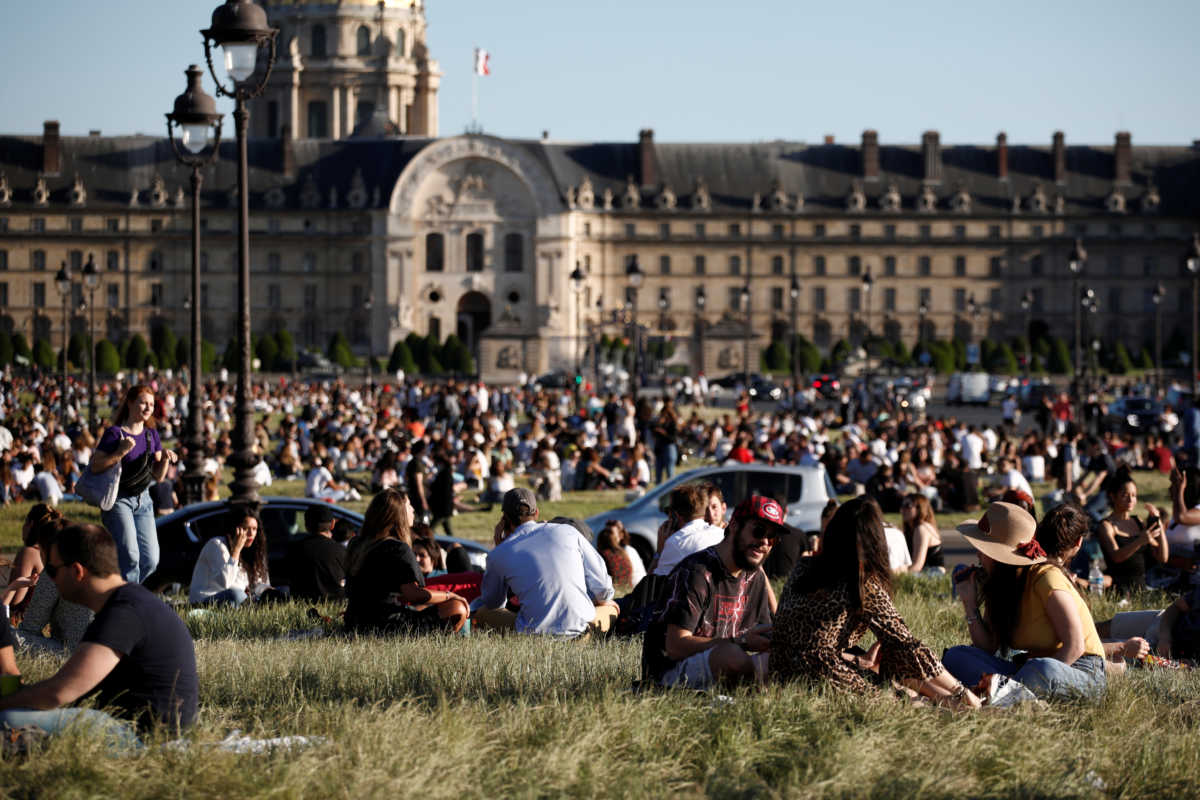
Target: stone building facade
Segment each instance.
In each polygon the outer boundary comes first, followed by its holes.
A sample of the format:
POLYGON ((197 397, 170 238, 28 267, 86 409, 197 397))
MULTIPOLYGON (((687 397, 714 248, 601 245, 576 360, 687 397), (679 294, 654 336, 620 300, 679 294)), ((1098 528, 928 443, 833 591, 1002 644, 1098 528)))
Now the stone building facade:
MULTIPOLYGON (((280 30, 281 56, 268 90, 252 109, 250 145, 252 313, 255 330, 289 329, 300 346, 322 349, 333 332, 344 331, 357 351, 383 354, 408 333, 458 334, 475 352, 489 379, 572 366, 602 333, 625 334, 634 317, 649 338, 671 338, 676 361, 712 375, 742 370, 747 319, 754 353, 795 328, 822 349, 872 333, 913 344, 923 318, 927 337, 1010 337, 1026 329, 1021 297, 1029 291, 1033 324, 1071 340, 1075 306, 1066 261, 1077 237, 1089 252, 1081 283, 1095 292, 1099 310, 1088 326, 1104 339, 1139 347, 1153 335, 1155 285, 1164 284, 1163 330, 1189 329, 1191 306, 1181 259, 1200 223, 1200 145, 1134 146, 1127 132, 1105 145, 1068 145, 1060 132, 1043 145, 1009 145, 1003 133, 987 145, 943 145, 934 130, 914 144, 881 144, 874 130, 856 142, 662 143, 647 129, 628 142, 567 142, 436 135, 437 64, 427 55, 423 6, 415 0, 317 2, 280 0, 266 4, 280 30), (626 273, 634 258, 646 278, 633 292, 626 273), (325 103, 326 126, 309 123, 314 103, 325 103), (569 277, 577 266, 585 277, 577 293, 569 277)), ((63 262, 76 273, 93 256, 102 276, 94 298, 98 335, 115 339, 163 324, 187 335, 191 261, 188 178, 164 137, 60 137, 57 123, 47 123, 42 136, 0 136, 0 326, 60 342, 63 315, 53 276, 63 262)), ((236 292, 236 152, 228 140, 204 180, 201 272, 204 337, 219 344, 233 336, 236 292)), ((86 329, 79 285, 67 303, 70 328, 86 329)))

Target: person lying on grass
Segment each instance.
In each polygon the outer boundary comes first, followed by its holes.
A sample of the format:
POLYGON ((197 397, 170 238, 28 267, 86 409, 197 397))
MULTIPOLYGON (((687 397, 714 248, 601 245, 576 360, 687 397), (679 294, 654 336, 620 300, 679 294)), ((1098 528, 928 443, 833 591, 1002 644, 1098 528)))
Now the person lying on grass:
POLYGON ((467 603, 462 597, 449 590, 425 587, 425 579, 411 546, 414 511, 407 494, 391 487, 376 495, 367 508, 361 533, 353 540, 347 559, 347 589, 348 603, 345 618, 347 629, 356 632, 418 634, 437 632, 457 632, 462 628, 468 615, 467 603))
POLYGON ((495 547, 488 555, 479 598, 472 602, 472 619, 474 628, 575 638, 608 633, 620 609, 612 601, 614 589, 603 559, 592 544, 573 525, 554 522, 540 523, 536 495, 527 488, 515 488, 504 494, 501 516, 494 530, 495 547), (505 607, 509 591, 520 600, 520 610, 515 613, 505 607))
POLYGON ((952 708, 977 708, 980 700, 948 672, 934 654, 911 633, 891 602, 892 578, 881 513, 875 500, 862 495, 839 506, 825 528, 817 556, 800 560, 785 585, 776 617, 769 664, 771 676, 777 680, 805 679, 826 682, 839 690, 862 693, 880 678, 894 679, 907 689, 952 708), (877 642, 865 653, 854 646, 870 630, 877 642))
POLYGON ((1059 562, 1060 556, 1050 559, 1038 539, 1054 542, 1056 553, 1073 555, 1089 528, 1089 517, 1076 506, 1067 503, 1051 510, 1037 527, 1028 513, 1012 504, 994 502, 979 521, 958 526, 958 530, 978 552, 981 568, 960 573, 958 587, 973 645, 952 647, 942 656, 947 668, 959 679, 972 686, 980 683, 985 674, 1011 676, 1041 699, 1097 699, 1106 689, 1105 651, 1086 603, 1059 562), (1021 651, 1016 659, 998 657, 997 652, 1021 651))
MULTIPOLYGON (((0 698, 0 728, 37 727, 52 735, 75 726, 107 740, 113 746, 136 746, 138 733, 164 724, 175 732, 194 724, 198 703, 198 681, 194 648, 190 634, 176 612, 143 586, 125 581, 118 567, 117 548, 107 530, 95 524, 75 524, 61 531, 46 558, 44 579, 53 580, 63 598, 90 608, 96 614, 78 649, 54 676, 0 698), (97 710, 65 707, 85 697, 94 696, 97 710)), ((12 671, 12 666, 0 655, 0 671, 12 671)), ((0 643, 0 653, 8 649, 0 643)))
POLYGON ((765 682, 771 639, 771 613, 768 580, 761 567, 779 536, 788 531, 782 506, 770 498, 752 496, 741 503, 735 510, 720 542, 685 557, 669 576, 669 590, 652 617, 643 642, 642 679, 667 687, 678 686, 704 690, 716 683, 765 682))

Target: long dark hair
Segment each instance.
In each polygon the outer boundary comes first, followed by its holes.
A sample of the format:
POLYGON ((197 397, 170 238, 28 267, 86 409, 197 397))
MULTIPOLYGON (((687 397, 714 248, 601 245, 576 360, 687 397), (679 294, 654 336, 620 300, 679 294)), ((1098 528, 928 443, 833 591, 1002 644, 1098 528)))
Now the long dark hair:
POLYGON ((999 562, 995 562, 991 573, 982 584, 982 592, 986 615, 1000 649, 1008 649, 1020 615, 1020 605, 1030 570, 1029 566, 1017 566, 999 562))
POLYGON ((251 587, 264 582, 267 576, 267 553, 266 532, 260 517, 248 506, 235 506, 230 510, 228 531, 225 535, 231 551, 236 538, 236 528, 251 518, 257 522, 257 533, 253 542, 242 550, 239 557, 239 563, 248 576, 251 587))
POLYGON ((890 596, 892 589, 890 566, 881 510, 873 498, 863 495, 846 502, 837 509, 825 530, 820 553, 816 557, 811 573, 818 585, 828 587, 844 584, 848 587, 852 608, 861 608, 868 582, 876 581, 890 596))

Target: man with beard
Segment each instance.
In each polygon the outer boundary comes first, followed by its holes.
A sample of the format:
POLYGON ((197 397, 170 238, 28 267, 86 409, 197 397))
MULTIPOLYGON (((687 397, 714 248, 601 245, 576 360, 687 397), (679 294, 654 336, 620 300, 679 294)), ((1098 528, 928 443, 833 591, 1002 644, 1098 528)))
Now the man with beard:
POLYGON ((645 636, 643 650, 643 678, 661 685, 704 689, 718 682, 765 681, 770 642, 771 622, 767 578, 761 567, 778 537, 787 531, 783 509, 774 499, 753 495, 736 507, 721 543, 686 557, 671 574, 671 590, 655 614, 645 636))

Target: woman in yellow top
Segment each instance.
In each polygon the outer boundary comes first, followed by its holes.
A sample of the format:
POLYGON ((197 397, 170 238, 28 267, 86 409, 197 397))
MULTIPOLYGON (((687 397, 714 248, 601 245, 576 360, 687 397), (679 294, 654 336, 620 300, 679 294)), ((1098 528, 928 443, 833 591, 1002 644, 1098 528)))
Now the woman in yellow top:
POLYGON ((1088 529, 1088 517, 1076 507, 1064 504, 1047 514, 1039 526, 1025 510, 1009 503, 993 503, 979 522, 961 525, 957 529, 979 553, 981 567, 959 574, 959 591, 973 645, 952 647, 943 656, 944 666, 967 686, 977 685, 985 674, 999 674, 1012 677, 1043 699, 1098 698, 1106 687, 1104 650, 1088 607, 1061 565, 1061 558, 1047 559, 1046 548, 1068 561, 1079 548, 1088 529))

